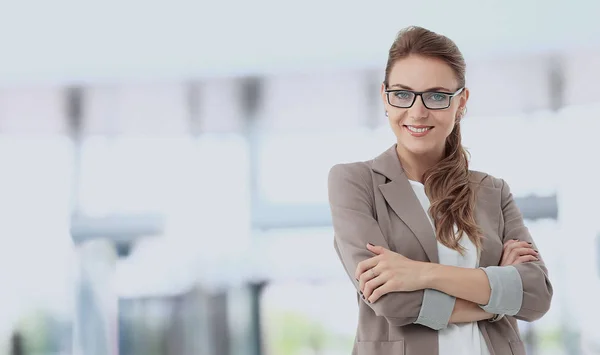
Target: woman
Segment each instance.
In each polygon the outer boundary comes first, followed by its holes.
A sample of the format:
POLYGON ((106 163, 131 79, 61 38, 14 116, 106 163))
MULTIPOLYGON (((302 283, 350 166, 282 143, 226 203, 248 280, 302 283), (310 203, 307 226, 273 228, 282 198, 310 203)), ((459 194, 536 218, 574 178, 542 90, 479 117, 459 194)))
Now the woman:
POLYGON ((543 316, 549 309, 553 292, 546 268, 535 246, 506 182, 485 173, 469 170, 466 150, 461 145, 460 123, 465 113, 470 91, 465 87, 465 60, 456 45, 448 38, 418 27, 401 30, 390 49, 381 94, 390 125, 397 139, 397 143, 373 160, 335 165, 329 173, 329 198, 335 235, 334 245, 342 263, 358 291, 359 319, 353 354, 427 355, 432 354, 526 354, 515 320, 534 321, 543 316))

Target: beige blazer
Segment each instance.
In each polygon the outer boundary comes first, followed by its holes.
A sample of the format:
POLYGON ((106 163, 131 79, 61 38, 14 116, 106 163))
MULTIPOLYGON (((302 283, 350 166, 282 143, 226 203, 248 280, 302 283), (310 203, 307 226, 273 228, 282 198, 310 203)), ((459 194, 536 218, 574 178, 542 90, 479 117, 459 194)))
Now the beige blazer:
MULTIPOLYGON (((373 256, 366 248, 367 243, 383 246, 414 260, 439 263, 435 234, 400 164, 394 145, 373 160, 336 165, 331 168, 328 180, 328 191, 334 231, 334 247, 351 281, 356 288, 359 307, 358 323, 352 355, 434 355, 439 353, 437 333, 447 325, 454 306, 455 297, 431 289, 409 292, 396 292, 385 295, 371 305, 358 294, 358 283, 353 276, 358 263, 373 256)), ((484 235, 479 265, 486 273, 490 281, 491 295, 489 303, 480 307, 491 313, 507 315, 497 322, 481 321, 478 324, 492 355, 516 354, 525 355, 525 349, 520 336, 516 320, 534 321, 542 317, 550 307, 553 291, 543 260, 504 267, 499 266, 504 242, 513 239, 534 243, 507 184, 503 180, 480 172, 470 171, 470 182, 476 193, 475 218, 484 235)))

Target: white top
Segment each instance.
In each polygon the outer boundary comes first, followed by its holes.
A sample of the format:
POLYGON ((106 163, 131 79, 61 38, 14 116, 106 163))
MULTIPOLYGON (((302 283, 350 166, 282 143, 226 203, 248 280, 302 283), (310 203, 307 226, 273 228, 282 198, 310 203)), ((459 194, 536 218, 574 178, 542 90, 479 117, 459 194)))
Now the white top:
MULTIPOLYGON (((476 322, 471 323, 451 324, 438 332, 439 346, 439 355, 445 355, 467 354, 474 355, 490 355, 488 348, 476 322)), ((459 242, 466 250, 464 257, 458 252, 445 246, 438 241, 437 244, 440 264, 447 265, 470 268, 476 268, 478 264, 476 248, 469 238, 464 235, 459 242)), ((409 180, 413 189, 428 217, 435 231, 435 228, 430 216, 427 212, 430 206, 430 202, 425 192, 424 185, 419 182, 409 180)))

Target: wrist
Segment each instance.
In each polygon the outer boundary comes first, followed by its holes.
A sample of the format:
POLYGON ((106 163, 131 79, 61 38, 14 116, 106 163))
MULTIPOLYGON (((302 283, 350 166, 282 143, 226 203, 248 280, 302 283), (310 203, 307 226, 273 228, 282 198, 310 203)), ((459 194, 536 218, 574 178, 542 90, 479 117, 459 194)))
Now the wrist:
POLYGON ((431 289, 436 289, 435 284, 436 286, 436 280, 439 274, 440 264, 428 262, 422 262, 421 278, 421 282, 424 289, 430 288, 431 289))
POLYGON ((476 322, 484 320, 491 321, 495 315, 487 312, 480 308, 477 304, 460 298, 456 298, 454 308, 450 319, 450 323, 459 323, 476 322))

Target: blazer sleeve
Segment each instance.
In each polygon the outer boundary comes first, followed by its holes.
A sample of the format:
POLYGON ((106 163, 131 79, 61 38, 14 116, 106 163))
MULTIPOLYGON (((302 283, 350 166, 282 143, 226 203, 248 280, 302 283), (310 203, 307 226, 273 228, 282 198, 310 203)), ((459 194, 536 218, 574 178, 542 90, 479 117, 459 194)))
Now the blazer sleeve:
MULTIPOLYGON (((553 294, 553 289, 548 276, 548 271, 540 254, 539 261, 528 262, 510 266, 495 266, 482 268, 486 273, 490 282, 491 294, 488 305, 480 306, 488 312, 513 316, 518 319, 531 322, 540 318, 549 310, 553 294)), ((538 250, 525 224, 521 213, 514 200, 508 184, 503 179, 495 179, 495 185, 501 185, 501 215, 500 232, 504 243, 512 239, 529 242, 538 250)))
MULTIPOLYGON (((387 240, 384 236, 375 217, 373 202, 373 186, 367 182, 370 177, 368 166, 362 166, 355 164, 339 164, 332 167, 329 173, 328 182, 328 194, 334 232, 334 246, 346 272, 359 292, 359 283, 354 276, 357 267, 360 262, 374 256, 366 247, 368 242, 390 249, 387 240)), ((410 292, 394 292, 386 294, 373 303, 361 299, 367 305, 374 311, 376 315, 385 317, 390 324, 396 326, 404 326, 410 324, 420 324, 436 330, 442 329, 447 326, 455 304, 455 298, 436 290, 429 289, 410 292)))

